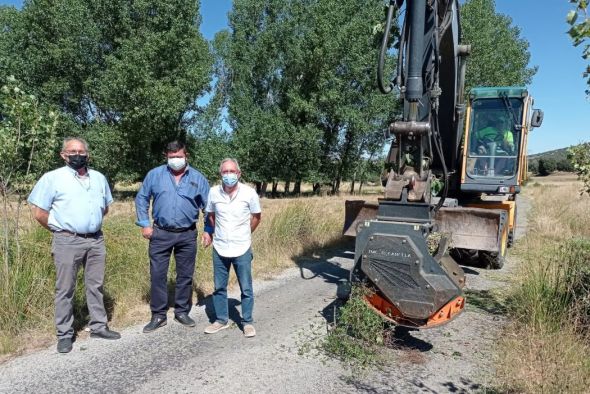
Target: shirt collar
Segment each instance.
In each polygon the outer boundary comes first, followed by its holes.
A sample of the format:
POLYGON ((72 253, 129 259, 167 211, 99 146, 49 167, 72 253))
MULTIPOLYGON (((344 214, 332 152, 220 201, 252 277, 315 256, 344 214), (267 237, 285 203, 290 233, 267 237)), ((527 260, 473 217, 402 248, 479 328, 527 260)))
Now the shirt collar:
MULTIPOLYGON (((187 175, 192 169, 188 163, 185 170, 182 174, 182 176, 187 175)), ((166 163, 165 166, 166 170, 170 175, 174 176, 174 174, 171 169, 166 163)))
MULTIPOLYGON (((223 195, 229 196, 230 195, 226 192, 225 191, 222 184, 219 185, 220 191, 220 193, 223 195)), ((234 196, 235 198, 239 192, 241 187, 241 183, 239 181, 237 186, 236 193, 234 196)))
MULTIPOLYGON (((66 164, 63 168, 64 168, 71 174, 75 176, 79 176, 77 171, 72 168, 66 164)), ((87 169, 85 176, 89 176, 90 170, 87 166, 86 171, 87 169)))

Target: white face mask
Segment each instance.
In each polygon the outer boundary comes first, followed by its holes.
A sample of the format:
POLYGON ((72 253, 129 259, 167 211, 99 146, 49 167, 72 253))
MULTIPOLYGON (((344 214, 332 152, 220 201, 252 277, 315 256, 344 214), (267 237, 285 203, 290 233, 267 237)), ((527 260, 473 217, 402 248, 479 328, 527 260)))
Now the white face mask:
POLYGON ((182 169, 186 166, 186 158, 174 157, 176 158, 168 158, 168 159, 167 163, 170 168, 176 171, 178 171, 182 169))

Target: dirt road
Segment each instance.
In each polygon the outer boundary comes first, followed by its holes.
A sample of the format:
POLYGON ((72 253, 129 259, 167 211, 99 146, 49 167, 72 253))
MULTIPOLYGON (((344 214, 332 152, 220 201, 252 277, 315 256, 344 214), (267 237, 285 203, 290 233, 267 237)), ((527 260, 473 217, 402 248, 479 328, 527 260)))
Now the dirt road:
MULTIPOLYGON (((97 339, 78 340, 70 354, 57 354, 54 346, 36 353, 14 359, 0 366, 0 393, 135 392, 176 392, 241 393, 280 392, 298 393, 317 392, 362 392, 383 393, 400 392, 460 393, 481 390, 489 386, 494 364, 492 349, 499 331, 505 322, 501 308, 490 289, 502 288, 516 262, 509 259, 502 271, 489 271, 466 267, 468 307, 461 317, 440 329, 415 332, 399 339, 398 348, 390 350, 390 363, 381 370, 356 376, 335 361, 310 353, 299 355, 300 346, 314 336, 313 332, 326 323, 326 316, 332 315, 337 280, 348 276, 348 269, 352 264, 352 251, 334 251, 318 258, 300 261, 300 267, 288 270, 275 280, 256 284, 256 325, 258 336, 247 340, 237 327, 212 335, 203 334, 211 304, 194 307, 192 314, 197 320, 197 328, 186 328, 170 319, 167 326, 151 334, 141 334, 142 325, 123 330, 123 339, 113 342, 97 339)), ((517 236, 521 236, 526 225, 527 201, 521 198, 517 236)), ((230 301, 230 305, 235 317, 237 301, 230 301)))

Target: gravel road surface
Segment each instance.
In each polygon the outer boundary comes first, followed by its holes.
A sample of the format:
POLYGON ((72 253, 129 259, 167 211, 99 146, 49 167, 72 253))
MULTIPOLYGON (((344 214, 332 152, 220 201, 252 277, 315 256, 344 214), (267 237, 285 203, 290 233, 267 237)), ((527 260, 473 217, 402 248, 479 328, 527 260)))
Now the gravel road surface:
MULTIPOLYGON (((453 322, 439 329, 412 332, 399 338, 397 348, 388 350, 390 361, 381 370, 355 374, 338 363, 312 351, 299 355, 302 344, 315 337, 334 309, 337 280, 348 276, 348 270, 352 264, 353 251, 332 250, 317 258, 300 260, 298 267, 287 270, 279 277, 271 281, 255 283, 256 293, 255 313, 257 337, 246 339, 237 325, 213 335, 202 333, 211 312, 210 301, 194 308, 191 314, 197 321, 197 328, 187 328, 175 322, 169 313, 168 325, 150 334, 141 334, 142 325, 124 329, 121 340, 79 339, 70 354, 57 354, 54 345, 46 349, 10 360, 0 366, 0 393, 133 393, 173 392, 178 393, 261 393, 356 392, 389 393, 393 392, 458 393, 483 390, 490 385, 494 365, 493 344, 505 320, 501 306, 490 289, 501 289, 517 262, 509 259, 501 271, 490 271, 466 266, 468 304, 465 312, 453 322)), ((526 227, 526 213, 530 204, 520 197, 518 238, 526 227)), ((236 316, 239 294, 233 293, 229 308, 236 316)))

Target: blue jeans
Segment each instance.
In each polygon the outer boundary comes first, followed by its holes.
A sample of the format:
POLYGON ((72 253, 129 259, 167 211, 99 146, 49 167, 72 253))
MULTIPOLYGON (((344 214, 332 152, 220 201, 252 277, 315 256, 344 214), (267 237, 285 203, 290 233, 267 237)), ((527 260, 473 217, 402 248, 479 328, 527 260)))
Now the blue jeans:
POLYGON ((242 324, 249 324, 253 322, 252 316, 254 301, 251 266, 253 256, 251 248, 246 251, 243 255, 236 257, 221 257, 213 247, 214 286, 213 301, 216 317, 216 321, 223 324, 227 323, 229 319, 228 306, 227 289, 229 273, 232 264, 239 283, 241 293, 242 324))

